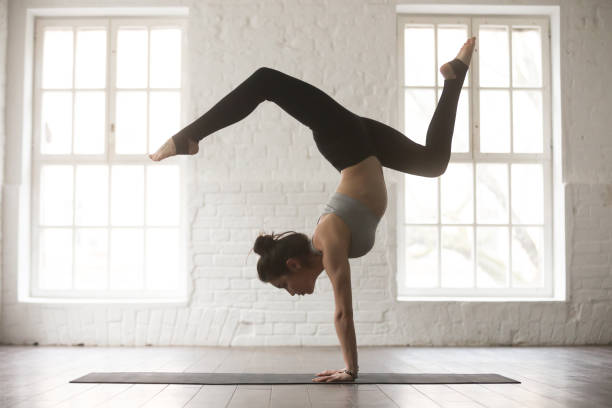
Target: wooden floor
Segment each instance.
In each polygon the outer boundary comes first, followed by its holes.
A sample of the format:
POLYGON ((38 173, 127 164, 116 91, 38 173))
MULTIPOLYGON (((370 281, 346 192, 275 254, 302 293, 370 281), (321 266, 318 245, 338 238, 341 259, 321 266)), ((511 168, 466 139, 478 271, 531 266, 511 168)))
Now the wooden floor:
POLYGON ((230 372, 314 373, 326 369, 343 367, 339 348, 261 347, 239 348, 188 347, 104 348, 100 347, 0 347, 0 407, 36 408, 41 407, 235 407, 415 407, 419 408, 440 407, 464 408, 473 407, 517 408, 522 407, 547 408, 612 407, 612 347, 456 347, 442 348, 400 347, 359 347, 359 365, 362 372, 449 373, 496 373, 521 381, 521 384, 427 385, 326 384, 286 385, 231 385, 225 386, 98 384, 70 384, 69 381, 93 371, 230 372))

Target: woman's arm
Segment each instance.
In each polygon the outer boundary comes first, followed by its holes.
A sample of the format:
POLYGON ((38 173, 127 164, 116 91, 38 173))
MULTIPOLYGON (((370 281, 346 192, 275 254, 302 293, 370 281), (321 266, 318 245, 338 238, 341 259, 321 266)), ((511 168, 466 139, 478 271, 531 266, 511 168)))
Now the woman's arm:
POLYGON ((352 301, 352 292, 350 274, 350 265, 348 259, 348 255, 345 250, 337 249, 326 247, 323 252, 323 264, 332 284, 334 292, 335 306, 334 321, 337 334, 339 338, 345 363, 347 369, 356 374, 358 370, 358 361, 355 330, 354 327, 352 301))

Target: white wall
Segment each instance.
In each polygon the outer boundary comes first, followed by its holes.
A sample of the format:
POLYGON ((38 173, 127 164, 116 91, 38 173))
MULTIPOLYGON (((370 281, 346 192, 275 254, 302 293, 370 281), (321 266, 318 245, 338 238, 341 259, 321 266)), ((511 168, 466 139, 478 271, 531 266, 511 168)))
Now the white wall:
MULTIPOLYGON (((6 60, 7 30, 7 0, 0 0, 0 184, 4 184, 4 145, 6 136, 5 129, 5 101, 6 79, 6 60)), ((2 311, 3 273, 3 262, 4 258, 0 252, 0 320, 2 315, 2 311)), ((0 214, 2 214, 2 198, 0 195, 0 214)), ((0 249, 2 246, 2 231, 0 231, 0 249)), ((0 335, 1 333, 1 324, 0 322, 0 335)))
MULTIPOLYGON (((16 261, 6 262, 2 299, 2 341, 10 343, 129 345, 205 344, 210 345, 338 345, 332 319, 333 297, 328 279, 322 273, 314 295, 298 299, 257 281, 255 253, 244 262, 258 232, 294 230, 311 235, 321 210, 338 183, 339 175, 319 154, 309 131, 271 103, 264 103, 246 120, 212 135, 200 144, 200 154, 193 159, 196 182, 189 191, 189 203, 194 215, 191 227, 193 269, 189 271, 194 287, 188 305, 58 305, 17 303, 16 261)), ((575 1, 565 0, 536 3, 561 5, 561 84, 562 92, 564 181, 567 185, 567 220, 569 301, 540 303, 426 302, 398 302, 394 300, 394 272, 390 262, 395 251, 393 186, 402 176, 385 168, 390 194, 390 206, 379 227, 375 248, 363 258, 350 260, 358 345, 410 344, 415 345, 556 344, 612 343, 612 281, 610 255, 612 248, 612 143, 610 136, 612 96, 604 85, 612 65, 612 5, 606 0, 575 1)), ((265 0, 195 0, 191 2, 156 2, 163 5, 190 5, 190 61, 191 101, 188 116, 194 120, 259 66, 273 67, 317 85, 353 111, 395 126, 397 121, 395 2, 382 0, 265 0)), ((27 0, 10 4, 8 20, 20 22, 28 5, 45 6, 116 5, 120 2, 27 0)), ((8 133, 6 183, 17 186, 21 181, 17 170, 20 148, 17 134, 8 133)), ((7 89, 9 100, 17 106, 7 113, 7 121, 17 121, 22 96, 15 87, 7 89)), ((19 55, 21 44, 11 41, 19 23, 9 25, 9 56, 19 55)), ((8 81, 21 76, 18 58, 8 66, 8 81)), ((13 190, 5 187, 5 199, 15 200, 13 190)), ((14 230, 5 226, 4 236, 13 238, 14 230)), ((151 5, 151 1, 131 1, 130 5, 151 5)), ((495 4, 516 4, 510 1, 500 1, 495 4)))

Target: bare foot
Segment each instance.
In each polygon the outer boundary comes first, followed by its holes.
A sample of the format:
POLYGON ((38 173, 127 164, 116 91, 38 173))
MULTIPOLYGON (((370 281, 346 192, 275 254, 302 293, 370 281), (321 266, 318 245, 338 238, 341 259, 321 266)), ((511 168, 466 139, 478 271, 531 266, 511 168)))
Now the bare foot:
MULTIPOLYGON (((171 137, 153 154, 149 154, 149 158, 150 158, 154 161, 159 161, 172 156, 176 155, 176 147, 173 138, 171 137)), ((188 154, 191 155, 198 153, 199 149, 198 143, 197 143, 192 140, 187 138, 188 150, 188 154)))
MULTIPOLYGON (((465 65, 469 66, 475 45, 476 37, 472 37, 466 41, 458 53, 456 58, 462 61, 465 65)), ((444 78, 445 79, 452 79, 456 78, 456 76, 451 65, 447 62, 440 67, 440 71, 444 78)))

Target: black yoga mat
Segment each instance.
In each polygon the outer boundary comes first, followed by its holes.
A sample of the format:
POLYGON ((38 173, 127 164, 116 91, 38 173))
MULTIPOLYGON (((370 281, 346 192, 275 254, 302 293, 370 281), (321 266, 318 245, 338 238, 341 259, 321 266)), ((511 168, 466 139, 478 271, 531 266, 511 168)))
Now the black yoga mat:
POLYGON ((487 383, 519 383, 521 382, 496 374, 487 373, 479 374, 416 373, 360 373, 358 378, 354 381, 336 382, 325 383, 312 381, 316 374, 284 374, 262 373, 212 373, 162 372, 107 372, 105 373, 91 373, 71 381, 71 383, 118 383, 141 384, 227 384, 336 384, 340 383, 363 384, 464 384, 487 383))

